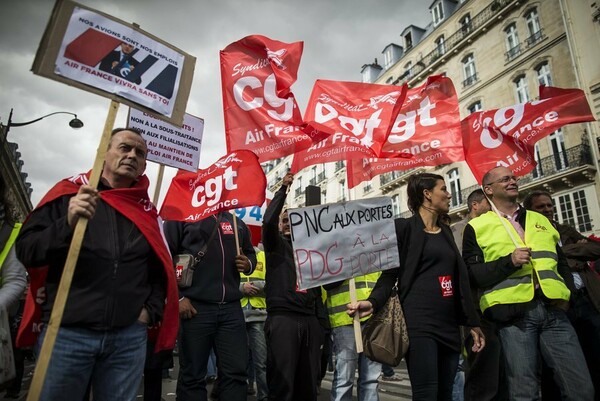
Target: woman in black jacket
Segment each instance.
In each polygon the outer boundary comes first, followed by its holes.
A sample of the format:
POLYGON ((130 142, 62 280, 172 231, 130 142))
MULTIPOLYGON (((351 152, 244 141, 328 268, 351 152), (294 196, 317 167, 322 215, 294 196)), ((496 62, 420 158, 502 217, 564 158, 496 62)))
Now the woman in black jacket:
POLYGON ((485 344, 469 289, 468 274, 449 227, 439 221, 439 217, 449 211, 450 196, 442 177, 436 174, 424 173, 410 176, 407 187, 408 205, 414 216, 407 219, 396 219, 396 229, 400 258, 400 267, 383 272, 368 300, 349 305, 348 313, 352 315, 358 310, 361 317, 378 311, 386 302, 397 279, 399 295, 404 310, 410 343, 406 358, 414 401, 452 400, 452 387, 457 368, 461 344, 459 326, 468 326, 474 339, 473 351, 478 352, 485 344))

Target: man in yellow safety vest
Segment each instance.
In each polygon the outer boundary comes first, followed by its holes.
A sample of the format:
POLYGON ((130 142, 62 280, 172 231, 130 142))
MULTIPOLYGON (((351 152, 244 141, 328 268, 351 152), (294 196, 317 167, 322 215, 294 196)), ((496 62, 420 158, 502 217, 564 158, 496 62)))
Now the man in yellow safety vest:
POLYGON ((499 212, 490 211, 470 221, 464 230, 463 256, 469 268, 471 283, 480 290, 480 306, 484 316, 497 324, 499 338, 502 345, 510 400, 538 400, 540 362, 542 358, 552 369, 563 398, 567 400, 593 400, 593 389, 582 351, 566 313, 573 283, 565 258, 559 246, 559 234, 547 218, 537 212, 527 211, 517 203, 518 192, 518 180, 508 167, 496 167, 485 174, 482 181, 484 191, 499 212))

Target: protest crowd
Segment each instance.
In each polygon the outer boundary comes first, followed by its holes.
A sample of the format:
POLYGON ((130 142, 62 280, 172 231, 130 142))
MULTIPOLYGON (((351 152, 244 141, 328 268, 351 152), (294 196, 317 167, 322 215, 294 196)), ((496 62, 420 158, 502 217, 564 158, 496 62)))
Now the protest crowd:
MULTIPOLYGON (((306 114, 302 117, 289 87, 295 79, 303 44, 287 44, 254 34, 221 50, 223 97, 228 152, 207 169, 180 170, 173 179, 159 211, 148 193, 151 181, 144 173, 153 150, 144 129, 132 126, 105 130, 105 154, 98 167, 58 181, 23 222, 0 220, 0 383, 7 399, 21 398, 25 355, 31 351, 37 364, 31 391, 33 401, 134 401, 142 388, 144 401, 162 401, 162 379, 177 362, 177 401, 244 401, 251 395, 260 401, 317 401, 328 369, 332 374, 330 401, 379 401, 381 382, 400 380, 392 369, 405 360, 413 401, 461 401, 600 400, 600 240, 557 221, 550 191, 520 191, 519 178, 536 167, 531 155, 534 142, 567 124, 594 121, 583 91, 540 85, 538 100, 492 110, 477 111, 460 121, 454 83, 444 75, 431 75, 418 87, 317 80, 306 114), (406 200, 411 216, 398 217, 388 196, 295 207, 290 195, 296 173, 309 166, 346 160, 348 189, 384 173, 466 160, 480 186, 466 197, 466 217, 453 224, 449 216, 452 194, 444 176, 419 170, 406 174, 406 200), (295 157, 268 200, 266 176, 260 163, 290 155, 295 157), (258 232, 238 216, 239 209, 263 206, 258 232), (250 99, 244 85, 264 89, 263 98, 250 99), (431 128, 442 114, 445 129, 431 128), (430 127, 435 137, 416 138, 430 127), (413 146, 397 138, 415 135, 413 146), (410 128, 405 116, 415 117, 410 128)), ((72 25, 60 67, 65 80, 85 76, 81 83, 93 86, 101 79, 130 88, 135 96, 126 100, 173 118, 175 84, 192 82, 181 74, 190 56, 164 44, 151 54, 148 40, 93 31, 72 25), (77 53, 96 40, 98 50, 77 53), (151 66, 157 74, 149 85, 146 75, 151 66)), ((197 165, 188 143, 186 151, 176 149, 183 139, 164 139, 178 130, 164 127, 153 138, 165 141, 184 165, 197 165)), ((83 9, 82 16, 107 23, 110 18, 83 9)))
MULTIPOLYGON (((529 193, 522 207, 518 202, 518 180, 509 168, 497 167, 484 174, 482 187, 468 197, 469 216, 451 228, 443 220, 451 199, 442 176, 420 172, 409 177, 408 201, 413 217, 394 220, 400 259, 399 267, 355 277, 357 301, 351 302, 348 279, 304 290, 298 288, 289 212, 284 207, 294 174, 288 173, 265 211, 260 247, 253 247, 247 225, 226 211, 192 223, 165 221, 163 241, 155 209, 144 207, 148 182, 144 174, 147 147, 138 130, 114 129, 98 189, 87 186, 85 173, 57 183, 23 225, 3 225, 10 234, 4 244, 2 302, 17 304, 26 284, 24 266, 28 266, 40 320, 47 324, 74 226, 81 217, 90 220, 40 399, 56 400, 68 393, 69 400, 134 400, 143 379, 145 400, 161 400, 161 373, 171 365, 176 336, 179 359, 177 400, 246 400, 250 392, 262 400, 316 400, 327 363, 334 361, 331 400, 351 400, 354 385, 360 400, 377 400, 382 364, 356 351, 352 315, 360 314, 362 325, 392 297, 398 296, 404 309, 409 342, 406 360, 414 400, 452 400, 455 375, 463 354, 466 377, 461 399, 538 399, 541 390, 543 399, 593 400, 598 376, 598 273, 589 268, 589 262, 600 257, 600 244, 552 220, 552 203, 547 192, 529 193), (171 255, 195 254, 190 280, 176 279, 171 255), (216 356, 216 371, 209 372, 211 352, 216 356), (206 383, 214 381, 214 390, 209 396, 206 383)), ((45 323, 34 348, 37 353, 47 329, 45 323)), ((26 304, 24 322, 32 317, 26 304)))

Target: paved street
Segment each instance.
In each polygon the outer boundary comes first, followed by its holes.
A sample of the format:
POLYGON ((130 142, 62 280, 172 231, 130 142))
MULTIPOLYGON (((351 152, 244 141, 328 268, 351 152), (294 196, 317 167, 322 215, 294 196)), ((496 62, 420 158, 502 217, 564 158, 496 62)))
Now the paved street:
MULTIPOLYGON (((411 400, 409 381, 404 360, 395 371, 403 380, 399 382, 381 382, 379 387, 380 401, 403 400, 411 400)), ((165 401, 176 401, 175 393, 177 372, 178 368, 177 358, 175 358, 175 368, 169 372, 171 378, 163 379, 163 397, 165 401)), ((332 372, 327 372, 322 384, 321 392, 317 401, 330 401, 330 393, 332 376, 332 372)), ((26 369, 25 376, 23 380, 23 391, 19 400, 26 401, 26 390, 30 384, 34 365, 32 361, 26 361, 26 369)), ((248 401, 256 401, 256 396, 248 396, 248 401)), ((143 400, 143 395, 140 390, 139 401, 143 400)), ((4 397, 3 391, 0 400, 10 400, 4 397)), ((357 400, 355 390, 353 400, 357 400)), ((209 394, 212 387, 212 385, 209 385, 209 394)))

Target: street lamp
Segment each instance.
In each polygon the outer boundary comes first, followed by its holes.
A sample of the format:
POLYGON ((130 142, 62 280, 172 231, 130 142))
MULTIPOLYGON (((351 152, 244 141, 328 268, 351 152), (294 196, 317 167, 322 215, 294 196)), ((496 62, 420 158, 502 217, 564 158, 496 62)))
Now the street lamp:
POLYGON ((16 123, 12 122, 13 109, 11 109, 9 116, 8 121, 5 127, 5 137, 7 134, 11 127, 18 127, 28 125, 34 123, 43 119, 50 116, 57 114, 69 114, 75 117, 69 122, 69 126, 76 129, 83 127, 84 125, 82 121, 78 119, 76 114, 71 112, 61 111, 51 113, 30 121, 21 123, 16 123))

